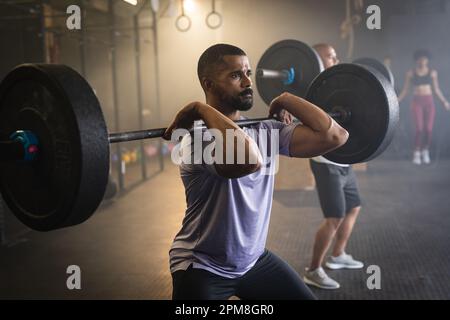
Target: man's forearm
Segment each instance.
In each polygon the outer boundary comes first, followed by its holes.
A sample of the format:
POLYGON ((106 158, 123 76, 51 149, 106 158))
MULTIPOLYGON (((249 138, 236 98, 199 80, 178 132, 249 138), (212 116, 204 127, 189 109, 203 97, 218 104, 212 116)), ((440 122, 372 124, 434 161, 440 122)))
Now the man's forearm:
MULTIPOLYGON (((245 158, 245 163, 239 163, 242 165, 251 165, 248 170, 253 171, 260 166, 261 159, 260 152, 255 142, 232 120, 212 107, 206 104, 198 104, 198 113, 208 129, 214 129, 220 131, 222 139, 222 146, 216 146, 216 148, 221 148, 223 158, 218 160, 222 160, 220 164, 238 165, 238 155, 239 151, 238 146, 244 146, 243 155, 245 158), (226 163, 228 159, 233 159, 232 163, 226 163), (227 130, 232 130, 232 134, 227 134, 227 130), (231 144, 232 148, 228 148, 231 144), (232 155, 228 154, 232 151, 232 155), (227 141, 232 139, 234 141, 227 141)), ((242 168, 245 172, 248 169, 242 168)))
POLYGON ((333 120, 328 114, 318 107, 311 103, 306 100, 296 96, 289 93, 285 93, 280 95, 275 102, 279 104, 287 111, 300 120, 302 124, 310 128, 316 132, 325 132, 329 130, 332 126, 333 120))
POLYGON ((204 122, 207 128, 212 129, 216 129, 222 132, 224 137, 227 129, 241 130, 239 126, 232 120, 214 108, 209 105, 202 103, 196 104, 196 108, 201 118, 204 122))

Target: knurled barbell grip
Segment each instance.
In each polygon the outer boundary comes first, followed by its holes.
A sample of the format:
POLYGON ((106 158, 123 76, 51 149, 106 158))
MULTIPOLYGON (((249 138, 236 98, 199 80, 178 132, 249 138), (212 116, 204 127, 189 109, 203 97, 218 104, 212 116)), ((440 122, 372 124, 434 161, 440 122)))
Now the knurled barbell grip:
MULTIPOLYGON (((167 128, 159 128, 157 129, 152 129, 135 131, 116 133, 109 134, 109 143, 115 143, 131 141, 138 140, 156 138, 162 137, 167 128)), ((269 118, 258 118, 254 119, 247 119, 234 121, 238 126, 243 127, 254 125, 260 122, 265 120, 269 120, 269 118)), ((206 128, 203 126, 199 126, 198 128, 206 128)))
MULTIPOLYGON (((157 138, 162 137, 167 128, 159 128, 157 129, 152 129, 135 131, 116 133, 109 134, 109 142, 112 143, 126 142, 130 141, 146 139, 157 138)), ((238 120, 234 122, 240 127, 245 127, 252 126, 260 122, 269 120, 273 120, 273 118, 257 118, 251 119, 238 120)), ((338 111, 334 111, 334 112, 327 113, 334 119, 339 122, 347 121, 350 114, 343 115, 338 111)), ((205 128, 205 126, 200 126, 195 129, 205 128)), ((193 129, 189 130, 192 132, 193 129)))
POLYGON ((153 129, 133 131, 128 132, 114 133, 108 135, 109 143, 114 143, 131 141, 138 140, 155 138, 162 137, 166 129, 167 128, 156 128, 158 129, 153 129))

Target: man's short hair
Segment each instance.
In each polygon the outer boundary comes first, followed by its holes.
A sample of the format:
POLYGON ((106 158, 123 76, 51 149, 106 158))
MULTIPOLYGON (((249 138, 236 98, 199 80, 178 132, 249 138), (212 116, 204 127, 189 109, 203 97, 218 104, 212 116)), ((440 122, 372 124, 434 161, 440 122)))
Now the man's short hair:
POLYGON ((414 57, 414 61, 416 61, 423 57, 427 58, 427 59, 431 60, 431 54, 428 50, 424 49, 420 49, 415 51, 413 57, 414 57))
POLYGON ((197 72, 200 83, 202 80, 202 78, 210 74, 216 66, 224 62, 223 57, 227 55, 234 55, 245 56, 246 54, 243 50, 235 46, 227 44, 216 44, 206 49, 200 57, 198 63, 197 72))

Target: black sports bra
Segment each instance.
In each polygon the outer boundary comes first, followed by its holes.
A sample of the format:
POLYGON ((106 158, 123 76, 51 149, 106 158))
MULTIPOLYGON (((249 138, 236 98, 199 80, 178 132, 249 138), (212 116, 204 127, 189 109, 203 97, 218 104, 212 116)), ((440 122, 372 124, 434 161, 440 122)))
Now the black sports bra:
POLYGON ((430 69, 427 74, 426 74, 422 76, 417 75, 417 73, 415 69, 414 71, 413 77, 412 81, 415 86, 424 85, 430 85, 432 84, 431 69, 430 69))

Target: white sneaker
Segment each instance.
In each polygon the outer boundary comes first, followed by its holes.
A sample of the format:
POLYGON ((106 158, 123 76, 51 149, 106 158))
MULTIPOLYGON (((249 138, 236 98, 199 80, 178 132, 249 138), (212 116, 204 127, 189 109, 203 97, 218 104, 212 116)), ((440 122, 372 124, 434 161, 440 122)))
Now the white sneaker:
POLYGON ((421 163, 421 152, 419 151, 415 151, 414 154, 413 159, 413 163, 417 165, 420 165, 421 163))
POLYGON ((422 152, 422 160, 424 164, 430 164, 430 160, 429 151, 426 149, 425 148, 422 152))
POLYGON ((340 287, 339 283, 329 277, 325 272, 322 267, 320 267, 316 269, 311 271, 310 272, 308 268, 305 269, 305 274, 303 278, 304 282, 307 284, 315 286, 319 288, 326 289, 336 289, 340 288, 340 287))
POLYGON ((364 264, 360 261, 354 260, 352 256, 347 254, 344 251, 344 253, 337 257, 330 256, 325 264, 329 269, 344 269, 342 268, 349 269, 358 269, 363 268, 364 264))

